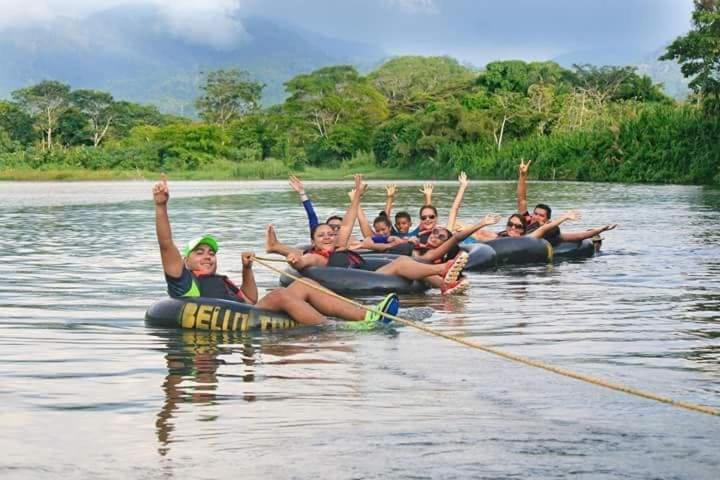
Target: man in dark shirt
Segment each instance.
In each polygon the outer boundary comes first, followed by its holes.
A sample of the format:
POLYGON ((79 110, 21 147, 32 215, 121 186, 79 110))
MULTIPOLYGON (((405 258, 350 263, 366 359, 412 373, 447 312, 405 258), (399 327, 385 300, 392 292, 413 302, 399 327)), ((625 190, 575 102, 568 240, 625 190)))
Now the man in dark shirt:
MULTIPOLYGON (((551 220, 552 210, 548 205, 543 203, 537 204, 533 210, 532 214, 528 213, 527 202, 527 178, 531 160, 529 160, 526 164, 522 158, 518 170, 517 203, 517 211, 524 217, 527 224, 526 233, 530 233, 551 220)), ((545 233, 542 237, 552 245, 555 246, 562 242, 578 242, 588 238, 599 237, 600 233, 613 229, 618 225, 614 224, 609 224, 598 228, 574 232, 561 232, 559 228, 554 228, 545 233)))

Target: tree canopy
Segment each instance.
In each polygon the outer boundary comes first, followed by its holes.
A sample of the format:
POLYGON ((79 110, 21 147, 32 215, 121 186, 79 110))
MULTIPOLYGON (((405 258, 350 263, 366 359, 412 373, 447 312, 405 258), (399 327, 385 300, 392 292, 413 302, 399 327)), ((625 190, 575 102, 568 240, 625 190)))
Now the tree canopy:
POLYGON ((720 3, 716 0, 695 0, 695 5, 692 17, 693 28, 685 35, 679 37, 668 46, 665 54, 661 56, 659 60, 676 60, 681 66, 681 70, 685 77, 690 78, 689 86, 699 95, 704 102, 705 108, 710 112, 716 114, 720 113, 720 3))

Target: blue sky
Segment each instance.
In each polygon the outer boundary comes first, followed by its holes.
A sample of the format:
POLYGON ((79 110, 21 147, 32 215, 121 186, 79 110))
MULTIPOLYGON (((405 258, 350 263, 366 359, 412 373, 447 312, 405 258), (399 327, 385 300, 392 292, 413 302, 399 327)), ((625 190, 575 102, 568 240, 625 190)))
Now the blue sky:
POLYGON ((658 49, 689 29, 692 0, 102 0, 0 0, 0 30, 7 27, 49 23, 63 16, 81 17, 105 8, 119 6, 155 6, 163 12, 169 27, 199 43, 216 43, 243 41, 242 17, 253 15, 266 17, 333 37, 364 42, 383 48, 388 54, 446 54, 477 65, 496 59, 518 58, 528 60, 550 59, 568 52, 594 50, 626 50, 650 52, 658 49))

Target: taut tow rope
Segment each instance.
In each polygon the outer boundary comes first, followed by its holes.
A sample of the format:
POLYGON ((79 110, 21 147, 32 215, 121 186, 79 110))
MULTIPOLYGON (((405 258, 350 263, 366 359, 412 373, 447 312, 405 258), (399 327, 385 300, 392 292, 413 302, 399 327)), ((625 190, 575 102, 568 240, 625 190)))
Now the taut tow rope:
POLYGON ((274 267, 264 262, 277 260, 255 257, 255 261, 269 269, 287 276, 312 288, 325 293, 335 298, 363 309, 377 313, 393 320, 399 323, 454 342, 519 363, 602 387, 697 412, 720 417, 720 410, 710 407, 661 396, 654 393, 580 373, 567 369, 480 344, 476 342, 434 330, 422 324, 399 317, 356 302, 319 285, 309 282, 302 278, 274 267))

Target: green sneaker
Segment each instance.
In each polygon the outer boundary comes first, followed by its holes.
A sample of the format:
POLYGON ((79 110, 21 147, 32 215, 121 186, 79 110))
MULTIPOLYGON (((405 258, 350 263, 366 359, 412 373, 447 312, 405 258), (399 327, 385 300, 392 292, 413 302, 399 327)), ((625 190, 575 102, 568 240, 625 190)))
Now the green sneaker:
MULTIPOLYGON (((375 329, 379 324, 384 326, 390 324, 392 320, 389 318, 384 316, 377 312, 371 311, 367 311, 363 321, 345 322, 344 327, 350 330, 366 331, 375 329)), ((399 299, 395 293, 391 293, 386 296, 375 308, 377 311, 394 315, 398 314, 399 308, 399 299)))

